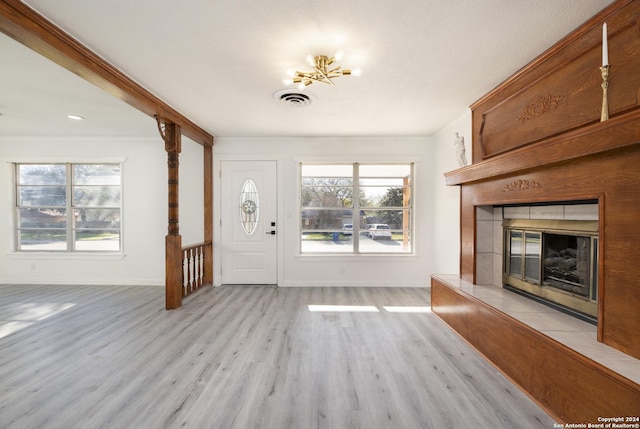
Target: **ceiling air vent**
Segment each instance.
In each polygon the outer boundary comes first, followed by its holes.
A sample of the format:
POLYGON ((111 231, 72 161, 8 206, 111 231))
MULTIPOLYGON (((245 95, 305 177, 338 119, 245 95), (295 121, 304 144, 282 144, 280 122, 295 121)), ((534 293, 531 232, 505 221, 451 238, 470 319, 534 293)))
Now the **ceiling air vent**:
POLYGON ((274 98, 281 103, 286 105, 292 107, 300 108, 309 106, 312 102, 312 98, 310 94, 297 91, 289 90, 283 90, 274 94, 274 98))

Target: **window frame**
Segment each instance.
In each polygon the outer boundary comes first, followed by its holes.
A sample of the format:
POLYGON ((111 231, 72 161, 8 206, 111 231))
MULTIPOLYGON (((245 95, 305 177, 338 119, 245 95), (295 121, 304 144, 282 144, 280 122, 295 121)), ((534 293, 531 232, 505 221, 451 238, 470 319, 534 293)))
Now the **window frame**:
POLYGON ((76 160, 43 160, 35 159, 11 161, 13 182, 13 223, 12 228, 14 237, 13 244, 13 253, 17 255, 44 254, 55 256, 82 256, 95 257, 100 255, 110 258, 114 257, 121 259, 124 255, 123 221, 124 185, 124 159, 110 159, 76 160), (21 229, 19 211, 25 208, 39 208, 50 207, 45 205, 20 205, 20 188, 25 185, 20 183, 19 170, 22 165, 63 165, 65 169, 65 181, 64 185, 65 191, 65 226, 64 230, 65 238, 65 249, 21 249, 20 236, 21 229), (79 183, 75 180, 74 167, 84 165, 115 166, 119 167, 119 176, 117 185, 102 184, 94 185, 79 183), (117 205, 99 206, 88 206, 76 203, 74 192, 75 188, 88 186, 115 187, 119 194, 119 200, 117 205), (76 209, 93 209, 115 210, 119 211, 119 224, 117 228, 112 227, 90 228, 76 225, 74 218, 76 209), (76 232, 93 230, 108 230, 115 231, 118 235, 118 245, 116 249, 77 249, 77 243, 76 232))
MULTIPOLYGON (((318 256, 323 257, 362 257, 367 258, 384 257, 395 257, 407 258, 416 256, 415 207, 416 183, 415 160, 398 160, 382 162, 374 161, 351 162, 347 161, 307 161, 299 160, 297 166, 298 185, 297 190, 297 227, 298 255, 302 257, 318 256), (352 198, 351 205, 347 207, 323 208, 327 210, 348 210, 352 211, 350 222, 354 226, 351 234, 353 238, 351 251, 315 251, 303 250, 303 233, 308 231, 303 228, 303 211, 309 208, 303 206, 302 195, 303 183, 303 166, 352 166, 351 176, 352 198), (361 207, 360 202, 360 188, 374 187, 374 185, 360 185, 360 166, 390 166, 407 166, 409 170, 409 194, 407 206, 397 207, 383 206, 361 207), (409 237, 408 244, 409 249, 405 251, 367 251, 360 248, 360 235, 364 229, 360 226, 361 212, 365 210, 382 211, 387 210, 408 211, 408 227, 404 227, 404 219, 402 232, 409 237)), ((325 228, 317 231, 325 233, 330 230, 325 228)), ((391 181, 399 177, 388 177, 391 181)), ((398 228, 390 228, 397 233, 398 228)), ((387 177, 379 177, 376 179, 387 179, 387 177)))

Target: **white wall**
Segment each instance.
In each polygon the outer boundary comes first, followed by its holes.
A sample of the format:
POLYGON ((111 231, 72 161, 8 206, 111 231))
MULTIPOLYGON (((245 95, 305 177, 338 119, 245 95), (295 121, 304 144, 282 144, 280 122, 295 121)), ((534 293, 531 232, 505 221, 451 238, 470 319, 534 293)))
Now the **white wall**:
POLYGON ((466 148, 466 159, 471 164, 471 139, 472 133, 471 112, 470 110, 439 132, 434 138, 434 168, 432 180, 432 187, 433 203, 430 207, 431 212, 430 216, 437 221, 431 224, 433 240, 437 247, 434 251, 434 266, 437 274, 459 274, 460 248, 460 191, 458 186, 445 186, 444 173, 459 168, 454 145, 456 133, 464 137, 466 148))
MULTIPOLYGON (((126 285, 164 285, 164 238, 167 233, 167 158, 161 138, 151 139, 42 138, 17 138, 1 137, 0 142, 0 204, 0 218, 5 219, 0 224, 0 283, 31 284, 103 284, 126 285), (123 161, 123 253, 116 255, 85 255, 30 253, 15 253, 13 230, 14 217, 13 182, 11 162, 68 162, 123 161)), ((202 148, 197 144, 185 139, 180 160, 181 167, 180 226, 184 244, 201 242, 203 226, 202 215, 202 148)))
MULTIPOLYGON (((272 159, 278 161, 279 211, 280 227, 278 265, 280 286, 317 285, 426 286, 432 273, 457 273, 459 264, 459 208, 458 187, 445 187, 443 173, 457 168, 453 146, 454 132, 470 137, 470 115, 466 115, 432 138, 217 138, 214 147, 214 178, 223 159, 272 159), (416 198, 415 255, 406 257, 382 255, 307 256, 297 254, 297 162, 318 160, 356 162, 415 161, 416 198)), ((159 139, 14 138, 2 137, 0 141, 0 190, 0 216, 6 220, 0 227, 0 283, 152 285, 164 285, 164 238, 167 232, 167 159, 163 141, 159 139), (115 256, 16 254, 13 248, 13 181, 10 163, 18 161, 45 162, 83 161, 124 160, 123 225, 124 254, 115 256)), ((202 147, 184 138, 180 160, 180 230, 185 245, 202 241, 203 222, 202 217, 202 147)), ((214 249, 220 248, 218 222, 220 216, 218 180, 214 180, 214 249)), ((220 282, 220 255, 215 251, 215 281, 220 282)))
MULTIPOLYGON (((179 225, 183 246, 199 243, 204 241, 204 219, 203 215, 204 205, 204 187, 203 176, 204 172, 203 153, 203 147, 199 144, 183 136, 182 139, 182 150, 180 156, 180 174, 179 181, 180 185, 179 202, 180 211, 179 216, 179 225)), ((164 169, 164 173, 166 177, 166 157, 165 155, 164 169)), ((163 189, 164 195, 164 200, 166 203, 166 189, 163 189)))
MULTIPOLYGON (((429 138, 217 138, 214 147, 214 177, 218 177, 221 160, 276 160, 278 165, 279 224, 278 285, 283 286, 423 286, 429 285, 429 275, 444 270, 454 273, 458 265, 458 203, 455 190, 445 190, 441 172, 454 167, 444 161, 448 154, 455 165, 455 157, 438 148, 438 143, 429 138), (300 255, 298 251, 298 164, 305 161, 340 162, 391 162, 415 161, 415 255, 410 256, 372 255, 300 255), (447 250, 446 254, 452 254, 452 261, 438 255, 441 250, 436 244, 438 232, 443 225, 445 231, 454 231, 456 235, 447 236, 444 245, 453 247, 453 251, 447 250), (439 265, 438 260, 446 260, 447 264, 439 265), (454 205, 445 208, 441 205, 454 205)), ((218 200, 214 200, 214 282, 221 284, 220 255, 216 250, 221 248, 219 227, 220 205, 218 200)), ((221 194, 218 181, 214 186, 214 195, 221 194)))

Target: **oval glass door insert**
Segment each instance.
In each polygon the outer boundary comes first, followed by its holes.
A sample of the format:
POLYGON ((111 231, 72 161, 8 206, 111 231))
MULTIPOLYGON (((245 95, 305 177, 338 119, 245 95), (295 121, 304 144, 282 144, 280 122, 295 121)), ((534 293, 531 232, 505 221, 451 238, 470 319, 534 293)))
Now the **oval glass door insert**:
POLYGON ((248 178, 242 186, 240 198, 240 221, 244 232, 248 235, 254 234, 258 224, 259 214, 259 199, 257 189, 254 182, 248 178))

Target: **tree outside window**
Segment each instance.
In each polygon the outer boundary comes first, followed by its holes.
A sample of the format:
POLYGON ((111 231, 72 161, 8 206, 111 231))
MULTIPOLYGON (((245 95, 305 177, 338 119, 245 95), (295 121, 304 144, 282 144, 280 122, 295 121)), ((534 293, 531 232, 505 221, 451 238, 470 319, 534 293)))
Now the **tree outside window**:
POLYGON ((301 164, 300 209, 300 228, 301 232, 300 249, 302 253, 411 253, 411 226, 412 164, 301 164))
POLYGON ((17 236, 16 251, 121 251, 121 238, 121 164, 66 164, 15 164, 16 188, 16 222, 17 236))

